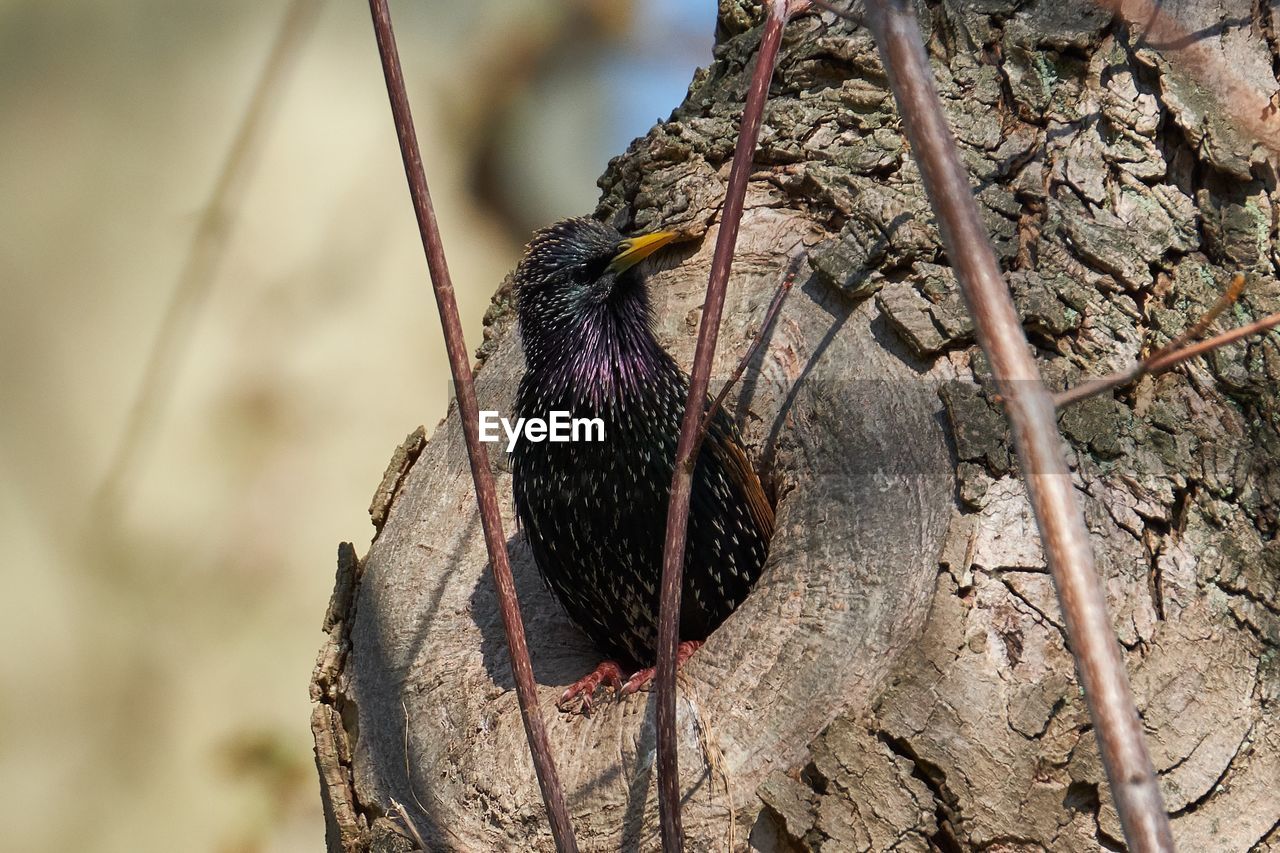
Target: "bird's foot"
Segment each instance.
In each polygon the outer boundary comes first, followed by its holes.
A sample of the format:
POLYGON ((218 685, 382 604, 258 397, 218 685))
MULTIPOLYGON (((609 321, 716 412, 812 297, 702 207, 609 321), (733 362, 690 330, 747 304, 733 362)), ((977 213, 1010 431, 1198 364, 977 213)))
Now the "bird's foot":
MULTIPOLYGON (((649 667, 635 672, 617 692, 620 697, 634 694, 647 686, 653 679, 656 674, 656 667, 649 667)), ((704 641, 681 641, 677 648, 676 666, 677 670, 700 648, 704 641)))
POLYGON ((623 687, 622 668, 613 660, 605 660, 598 665, 595 670, 568 687, 557 701, 557 707, 562 713, 581 713, 585 716, 589 716, 592 709, 592 700, 595 692, 602 684, 612 687, 616 692, 623 687))

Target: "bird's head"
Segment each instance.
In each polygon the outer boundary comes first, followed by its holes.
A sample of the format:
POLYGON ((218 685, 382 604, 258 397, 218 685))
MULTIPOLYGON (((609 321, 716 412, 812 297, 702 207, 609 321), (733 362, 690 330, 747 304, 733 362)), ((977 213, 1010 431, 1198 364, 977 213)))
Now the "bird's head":
POLYGON ((674 232, 664 231, 628 238, 612 227, 591 218, 575 218, 562 221, 538 232, 531 241, 514 275, 521 328, 527 342, 581 333, 583 323, 603 312, 634 313, 647 320, 647 300, 633 269, 637 263, 677 237, 674 232))

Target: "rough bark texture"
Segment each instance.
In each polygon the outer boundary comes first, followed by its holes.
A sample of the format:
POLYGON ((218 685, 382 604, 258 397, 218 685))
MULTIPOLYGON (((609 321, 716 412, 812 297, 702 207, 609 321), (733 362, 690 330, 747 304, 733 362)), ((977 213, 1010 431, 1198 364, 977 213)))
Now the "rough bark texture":
MULTIPOLYGON (((733 406, 778 499, 778 531, 762 585, 682 672, 679 708, 689 849, 1111 851, 1123 847, 1023 488, 961 301, 949 273, 868 34, 850 24, 811 14, 788 28, 748 199, 717 366, 726 376, 750 337, 790 252, 804 250, 810 264, 733 406)), ((1059 386, 1124 365, 1176 335, 1210 305, 1232 272, 1247 272, 1251 285, 1227 322, 1242 322, 1279 309, 1276 176, 1201 92, 1130 29, 1079 0, 981 0, 921 8, 944 98, 1020 308, 1048 375, 1059 386)), ((1280 543, 1275 539, 1280 508, 1280 337, 1275 332, 1063 413, 1062 421, 1109 599, 1181 850, 1280 850, 1280 543)), ((313 690, 318 758, 333 850, 410 850, 414 845, 389 817, 392 799, 403 803, 434 850, 551 850, 514 696, 455 412, 427 443, 416 433, 397 454, 371 510, 379 532, 363 561, 345 546, 313 690)), ((648 268, 663 342, 687 364, 759 17, 751 4, 723 2, 716 64, 696 77, 684 106, 609 166, 600 210, 626 229, 684 226, 708 236, 648 268)), ((507 507, 509 543, 549 730, 583 850, 656 850, 653 717, 647 695, 604 706, 591 719, 558 715, 553 698, 598 659, 543 588, 507 507)), ((1164 6, 1223 52, 1241 75, 1265 92, 1276 89, 1278 12, 1264 2, 1183 2, 1164 6)), ((478 380, 482 407, 507 411, 522 363, 506 287, 489 315, 478 380)), ((500 490, 509 482, 502 453, 494 447, 500 490)))

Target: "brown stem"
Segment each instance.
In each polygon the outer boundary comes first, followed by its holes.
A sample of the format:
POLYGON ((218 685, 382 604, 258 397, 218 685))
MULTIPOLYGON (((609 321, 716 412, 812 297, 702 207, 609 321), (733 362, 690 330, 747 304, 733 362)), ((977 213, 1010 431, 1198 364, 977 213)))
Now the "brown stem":
POLYGON ((404 166, 439 312, 488 553, 493 572, 518 699, 535 769, 557 849, 561 853, 577 853, 577 846, 538 704, 535 684, 508 556, 492 472, 478 433, 478 407, 472 372, 447 264, 421 158, 389 12, 387 0, 369 0, 372 19, 404 166))
POLYGON ((739 380, 763 343, 777 316, 782 304, 794 283, 802 257, 798 253, 788 264, 781 281, 764 315, 760 328, 729 379, 722 388, 704 415, 700 429, 700 438, 704 438, 717 411, 721 409, 725 400, 733 387, 739 380))
POLYGON ((1280 311, 1246 325, 1223 333, 1204 341, 1188 345, 1174 352, 1168 352, 1150 361, 1148 365, 1148 372, 1153 373, 1163 372, 1184 361, 1273 328, 1280 326, 1280 311))
MULTIPOLYGON (((1228 289, 1198 321, 1165 346, 1124 370, 1109 375, 1088 380, 1054 395, 1053 400, 1055 407, 1060 408, 1103 393, 1108 390, 1128 384, 1148 374, 1167 370, 1196 354, 1209 351, 1233 342, 1244 335, 1232 336, 1235 332, 1219 335, 1187 354, 1188 345, 1202 336, 1212 322, 1238 299, 1244 287, 1246 277, 1237 273, 1228 289)), ((1260 325, 1258 332, 1267 329, 1269 325, 1260 325)))
POLYGON ((1203 315, 1190 327, 1184 331, 1146 360, 1153 361, 1179 349, 1202 337, 1214 320, 1238 300, 1244 289, 1246 278, 1242 273, 1236 273, 1227 289, 1203 315))
POLYGON ((322 9, 325 0, 293 0, 286 12, 202 212, 145 365, 136 396, 94 499, 104 513, 114 513, 130 485, 130 477, 145 449, 149 447, 156 424, 172 392, 175 377, 184 349, 192 338, 190 332, 211 289, 228 242, 239 201, 251 175, 256 150, 273 110, 322 9))
POLYGON ((425 851, 430 849, 426 843, 404 805, 393 798, 389 800, 393 810, 399 816, 407 831, 418 846, 419 850, 425 851))
POLYGON ((1138 853, 1174 850, 1170 828, 1093 561, 1087 528, 1075 498, 1051 399, 1041 378, 978 210, 938 96, 910 0, 867 0, 867 15, 950 260, 977 327, 978 336, 1000 388, 1064 618, 1071 647, 1098 738, 1103 761, 1129 849, 1138 853))
POLYGON ((1150 371, 1147 362, 1137 362, 1128 368, 1105 377, 1092 378, 1052 396, 1052 404, 1059 409, 1101 394, 1110 389, 1129 384, 1150 371))
POLYGON ((668 853, 683 850, 676 727, 675 686, 679 612, 693 468, 700 442, 700 430, 728 278, 744 205, 745 194, 768 93, 786 19, 807 4, 786 0, 769 0, 763 34, 745 103, 727 187, 721 225, 716 242, 691 374, 688 396, 678 440, 664 544, 656 673, 659 811, 663 849, 668 853))

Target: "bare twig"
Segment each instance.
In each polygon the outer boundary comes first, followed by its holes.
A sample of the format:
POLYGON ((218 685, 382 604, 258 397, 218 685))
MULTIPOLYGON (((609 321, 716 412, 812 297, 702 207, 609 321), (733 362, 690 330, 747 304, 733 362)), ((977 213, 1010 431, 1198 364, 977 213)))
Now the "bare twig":
MULTIPOLYGON (((410 718, 406 702, 402 698, 401 702, 404 718, 404 731, 403 744, 404 768, 406 784, 414 803, 423 814, 429 814, 428 810, 418 796, 414 787, 411 769, 410 738, 410 718)), ((425 852, 429 849, 421 839, 414 824, 410 821, 407 812, 402 804, 398 803, 395 799, 390 799, 391 804, 398 809, 402 810, 402 816, 414 837, 418 842, 421 850, 425 852)), ((460 845, 465 843, 447 823, 437 824, 438 828, 444 831, 460 845)), ((442 799, 432 790, 430 794, 438 803, 442 799)))
POLYGON ((391 797, 390 802, 392 808, 400 818, 406 829, 414 841, 418 846, 419 850, 425 851, 430 850, 404 805, 399 802, 395 799, 391 797))
POLYGON ((704 438, 716 413, 720 410, 725 400, 733 387, 739 380, 763 343, 777 316, 782 304, 794 283, 801 261, 801 254, 796 254, 788 264, 777 289, 764 315, 760 328, 732 374, 705 413, 700 430, 700 436, 704 438))
MULTIPOLYGON (((1245 276, 1236 273, 1226 292, 1191 326, 1168 344, 1127 368, 1109 375, 1088 380, 1054 395, 1053 400, 1055 407, 1060 408, 1100 394, 1110 389, 1129 384, 1146 375, 1165 371, 1194 356, 1224 346, 1252 333, 1239 334, 1239 329, 1220 335, 1192 349, 1189 345, 1201 337, 1215 319, 1238 299, 1245 285, 1245 276)), ((1243 328, 1261 332, 1275 325, 1274 317, 1264 319, 1243 328)))
POLYGON ((236 207, 253 169, 254 153, 273 108, 312 30, 324 0, 293 0, 286 12, 268 56, 251 95, 194 232, 155 339, 148 354, 136 396, 94 499, 101 510, 112 512, 126 490, 141 451, 150 444, 155 425, 169 397, 185 343, 191 338, 189 333, 210 290, 228 241, 236 207))
POLYGON ((1190 359, 1280 326, 1280 312, 1197 343, 1189 343, 1175 349, 1167 347, 1125 370, 1103 377, 1092 379, 1054 395, 1053 402, 1058 409, 1101 394, 1111 389, 1130 384, 1143 376, 1162 373, 1190 359))
POLYGON ((478 406, 471 368, 449 272, 421 158, 389 12, 387 0, 369 0, 372 19, 404 166, 439 311, 488 554, 493 572, 517 695, 537 777, 557 848, 562 853, 576 853, 577 847, 540 710, 522 621, 509 562, 493 476, 487 454, 479 441, 478 406))
POLYGON ((1059 409, 1101 394, 1112 388, 1123 386, 1135 381, 1142 376, 1151 372, 1149 364, 1146 360, 1137 362, 1128 368, 1105 377, 1089 379, 1052 396, 1052 404, 1059 409))
POLYGON ((716 243, 690 379, 688 396, 678 441, 666 528, 660 601, 658 651, 656 670, 659 810, 663 848, 668 853, 683 850, 676 730, 676 661, 681 590, 693 469, 700 443, 702 418, 727 284, 765 104, 786 21, 793 14, 808 6, 806 0, 767 0, 764 30, 745 104, 731 167, 720 229, 716 243))
POLYGON ((977 327, 978 336, 1000 388, 1065 621, 1069 640, 1099 741, 1102 758, 1129 848, 1137 853, 1174 850, 1170 828, 1093 561, 1088 534, 1065 461, 1051 398, 1041 379, 985 229, 938 96, 910 0, 867 0, 867 20, 876 40, 927 193, 937 219, 947 253, 977 327))
POLYGON ((1176 351, 1167 353, 1151 361, 1147 372, 1157 373, 1167 370, 1186 360, 1280 326, 1280 313, 1275 313, 1249 324, 1223 333, 1204 341, 1188 345, 1176 351))
POLYGON ((1171 352, 1175 351, 1202 337, 1214 320, 1235 303, 1243 292, 1246 282, 1245 275, 1236 272, 1227 289, 1203 315, 1195 323, 1152 356, 1153 360, 1171 352))

